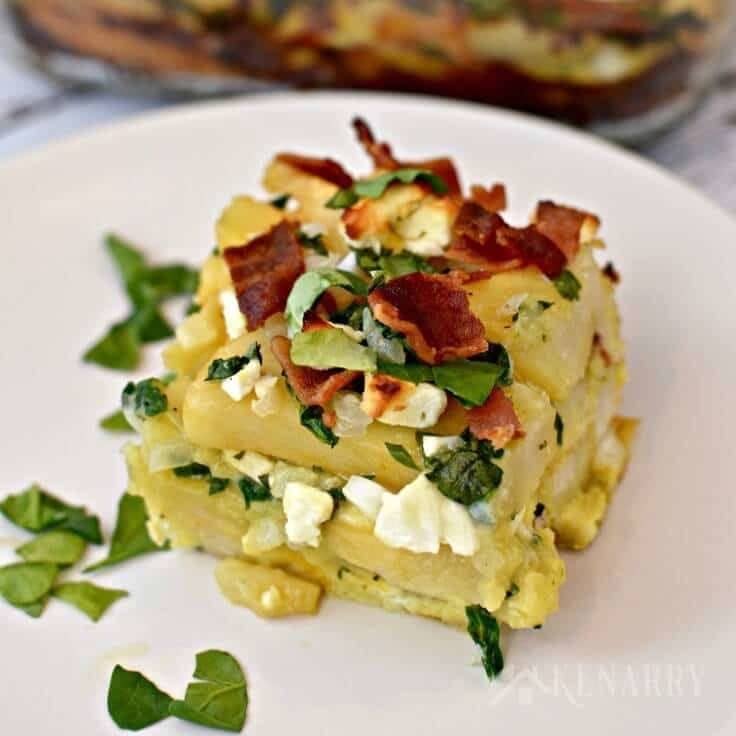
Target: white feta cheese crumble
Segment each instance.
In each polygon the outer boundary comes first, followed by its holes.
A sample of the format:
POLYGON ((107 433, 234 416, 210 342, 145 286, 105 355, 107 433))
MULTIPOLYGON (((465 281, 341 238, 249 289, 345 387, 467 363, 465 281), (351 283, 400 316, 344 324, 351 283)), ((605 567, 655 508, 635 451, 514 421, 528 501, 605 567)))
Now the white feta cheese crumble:
POLYGON ((478 550, 479 544, 471 516, 465 507, 450 499, 443 497, 440 508, 441 520, 441 534, 440 541, 449 545, 454 553, 461 556, 472 556, 478 550))
POLYGON ((462 440, 460 436, 443 436, 425 435, 422 439, 423 454, 427 457, 431 457, 440 451, 446 449, 454 449, 458 447, 462 444, 462 440))
POLYGON ((255 398, 251 404, 252 411, 258 416, 262 418, 276 413, 278 402, 278 396, 276 388, 280 378, 276 376, 262 376, 254 385, 255 398))
POLYGON ((270 474, 276 465, 272 460, 261 454, 253 451, 224 451, 224 456, 226 461, 239 472, 253 479, 259 479, 261 476, 270 474))
POLYGON ((423 429, 429 428, 435 425, 447 407, 447 397, 444 391, 429 383, 419 383, 397 397, 396 401, 390 403, 384 412, 377 418, 380 422, 391 425, 423 429))
POLYGON ((382 504, 384 496, 387 492, 383 486, 373 481, 362 476, 351 476, 346 484, 343 488, 343 493, 347 499, 361 510, 368 518, 374 521, 378 515, 382 504))
POLYGON ((396 494, 387 493, 383 498, 383 502, 376 519, 375 535, 389 547, 402 548, 418 553, 438 553, 440 543, 440 503, 441 495, 433 484, 424 475, 420 475, 412 482, 396 494))
POLYGON ((234 289, 226 289, 219 293, 219 299, 225 324, 227 335, 230 340, 235 340, 244 334, 246 330, 246 323, 245 318, 241 311, 234 289))
POLYGON ((257 360, 251 360, 248 364, 237 373, 230 377, 222 381, 220 385, 223 391, 234 401, 239 402, 252 391, 256 383, 260 377, 261 369, 261 363, 257 360))
POLYGON ((447 543, 456 555, 472 556, 478 550, 478 541, 471 517, 465 508, 445 497, 425 475, 420 475, 397 494, 386 493, 376 519, 375 533, 378 538, 390 547, 407 549, 417 553, 438 553, 441 543, 447 543))
POLYGON ((288 540, 293 544, 317 547, 320 539, 320 525, 325 522, 331 517, 334 507, 334 502, 330 494, 326 492, 300 482, 293 481, 286 484, 283 499, 283 507, 287 520, 285 529, 288 540))

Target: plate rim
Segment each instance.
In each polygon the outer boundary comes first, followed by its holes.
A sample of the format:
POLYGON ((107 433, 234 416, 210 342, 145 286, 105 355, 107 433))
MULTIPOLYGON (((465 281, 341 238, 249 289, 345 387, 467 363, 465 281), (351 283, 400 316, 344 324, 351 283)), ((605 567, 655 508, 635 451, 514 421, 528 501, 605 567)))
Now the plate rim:
POLYGON ((221 99, 176 103, 157 109, 133 113, 121 119, 104 122, 93 128, 69 134, 20 152, 11 154, 0 162, 0 184, 17 169, 40 165, 56 156, 68 155, 79 149, 121 136, 134 134, 143 127, 164 127, 178 121, 227 114, 241 108, 311 105, 323 103, 346 103, 357 98, 363 105, 373 100, 380 106, 400 106, 406 103, 416 106, 451 108, 453 112, 482 116, 530 128, 540 129, 616 159, 634 170, 664 180, 679 190, 682 195, 697 199, 701 205, 710 209, 713 215, 723 219, 736 229, 736 215, 676 173, 636 152, 586 131, 552 120, 517 111, 479 103, 418 94, 377 92, 360 90, 341 91, 321 90, 292 90, 255 92, 221 99))

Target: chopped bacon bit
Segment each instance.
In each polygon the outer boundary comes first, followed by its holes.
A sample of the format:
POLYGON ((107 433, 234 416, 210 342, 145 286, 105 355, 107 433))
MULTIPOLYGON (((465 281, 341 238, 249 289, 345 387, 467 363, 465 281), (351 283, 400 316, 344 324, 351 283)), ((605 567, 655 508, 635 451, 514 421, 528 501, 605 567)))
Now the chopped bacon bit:
POLYGON ((372 160, 377 169, 393 170, 401 168, 413 168, 427 170, 439 176, 446 183, 449 195, 456 196, 461 193, 461 186, 458 174, 454 164, 451 159, 444 157, 415 162, 401 161, 394 156, 391 146, 385 142, 378 142, 368 124, 361 118, 354 118, 353 123, 358 139, 372 160))
POLYGON ((471 186, 471 199, 488 211, 493 213, 505 210, 507 206, 507 198, 505 186, 499 183, 495 183, 488 189, 478 185, 471 186))
POLYGON ((597 217, 587 212, 556 204, 550 201, 543 201, 538 204, 536 214, 536 228, 554 242, 565 254, 570 261, 574 258, 580 247, 583 228, 586 223, 590 229, 595 229, 601 224, 597 217))
POLYGON ((621 279, 619 272, 616 269, 613 263, 609 261, 607 262, 602 270, 603 275, 607 278, 614 284, 620 283, 621 279))
POLYGON ((396 278, 377 288, 370 294, 368 301, 377 319, 394 330, 404 334, 410 346, 421 360, 430 364, 437 364, 449 360, 469 357, 486 351, 488 347, 483 323, 471 312, 467 295, 452 277, 426 274, 417 272, 396 278))
POLYGON ((290 356, 291 341, 283 336, 275 336, 271 342, 271 348, 274 355, 282 367, 288 382, 301 403, 306 406, 320 406, 324 408, 339 390, 344 388, 361 376, 361 372, 336 369, 332 370, 321 370, 303 366, 298 366, 293 363, 290 356))
POLYGON ((537 266, 547 277, 556 278, 564 269, 567 262, 566 256, 556 244, 532 225, 524 228, 515 228, 507 224, 499 214, 488 211, 476 202, 465 201, 453 226, 453 239, 450 247, 446 252, 447 257, 463 262, 479 265, 495 273, 530 265, 537 266))
POLYGON ((282 153, 277 155, 277 160, 288 165, 293 167, 306 174, 320 178, 342 189, 350 187, 353 183, 353 179, 340 164, 329 158, 321 158, 304 156, 296 154, 282 153))
POLYGON ((305 314, 302 331, 307 332, 319 329, 326 329, 331 326, 329 322, 332 314, 337 311, 337 303, 334 297, 329 291, 324 292, 312 308, 305 314))
POLYGON ((496 449, 504 448, 514 437, 521 437, 525 434, 512 402, 500 388, 495 387, 486 401, 482 406, 473 408, 468 411, 469 428, 472 434, 479 439, 490 440, 496 449))
POLYGON ((370 127, 364 119, 357 117, 352 120, 353 127, 357 135, 358 140, 372 160, 376 168, 381 169, 393 170, 401 167, 400 163, 393 155, 391 147, 388 143, 376 141, 375 137, 370 127))
POLYGON ((304 271, 304 261, 301 247, 291 224, 284 220, 266 233, 241 246, 226 249, 223 254, 231 275, 241 312, 245 315, 248 329, 252 331, 263 325, 269 317, 284 310, 288 296, 295 281, 304 271))

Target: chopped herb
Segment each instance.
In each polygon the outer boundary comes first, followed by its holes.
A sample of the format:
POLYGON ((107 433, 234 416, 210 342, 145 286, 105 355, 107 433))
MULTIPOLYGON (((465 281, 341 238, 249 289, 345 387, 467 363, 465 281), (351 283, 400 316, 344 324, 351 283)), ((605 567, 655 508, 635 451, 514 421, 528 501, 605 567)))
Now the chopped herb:
POLYGON ((328 250, 324 242, 323 233, 317 233, 311 236, 301 230, 298 235, 298 239, 301 245, 305 248, 313 251, 319 255, 324 256, 328 256, 328 250))
POLYGON ((212 476, 209 481, 209 495, 216 495, 220 493, 225 491, 229 485, 230 481, 228 478, 225 478, 212 476))
POLYGON ((385 443, 386 448, 394 460, 407 467, 414 470, 420 470, 420 469, 406 448, 399 444, 385 443))
POLYGON ((427 477, 438 486, 439 490, 447 497, 464 505, 468 506, 486 497, 501 484, 503 470, 493 462, 502 456, 503 450, 495 450, 490 442, 476 439, 467 429, 462 435, 462 444, 455 449, 445 448, 426 459, 428 469, 427 477))
POLYGON ((67 582, 59 585, 52 590, 52 596, 68 603, 74 606, 86 615, 96 623, 116 601, 128 595, 126 591, 100 587, 88 582, 67 582))
POLYGON ((201 312, 202 306, 195 302, 196 301, 191 301, 187 307, 185 311, 185 317, 201 312))
POLYGON ((16 553, 27 562, 43 562, 55 564, 61 567, 73 565, 80 560, 87 546, 86 541, 77 535, 69 531, 51 530, 40 535, 16 549, 16 553))
POLYGON ((480 406, 485 402, 496 384, 505 373, 504 367, 494 363, 466 360, 458 360, 434 366, 416 363, 402 365, 378 359, 378 371, 412 383, 431 382, 455 395, 461 402, 469 406, 480 406))
POLYGON ((504 371, 502 367, 493 363, 465 360, 459 360, 434 366, 432 370, 435 384, 453 394, 466 406, 480 406, 484 404, 504 371))
POLYGON ((493 363, 501 367, 502 371, 497 380, 497 385, 504 386, 510 386, 513 382, 513 366, 511 358, 505 347, 499 343, 490 343, 488 351, 484 354, 473 359, 480 360, 484 362, 493 363))
POLYGON ((259 342, 251 345, 245 354, 223 359, 215 359, 209 366, 206 381, 219 381, 227 379, 236 374, 252 361, 257 360, 262 363, 262 355, 259 342))
POLYGON ((514 582, 512 582, 510 588, 506 591, 505 598, 507 599, 517 594, 520 590, 518 585, 514 582))
POLYGON ((554 423, 554 427, 556 434, 556 439, 558 446, 562 446, 564 437, 564 422, 561 416, 558 411, 555 416, 554 423))
POLYGON ((361 330, 363 327, 363 312, 364 308, 362 304, 357 302, 353 302, 341 310, 331 315, 331 322, 339 324, 344 324, 349 326, 356 330, 361 330))
POLYGON ((428 382, 432 382, 434 378, 432 366, 420 363, 412 363, 398 364, 379 359, 378 364, 378 372, 390 375, 402 380, 414 383, 428 382))
POLYGON ((416 272, 431 273, 438 272, 426 259, 407 251, 395 252, 383 250, 379 255, 370 249, 354 249, 358 265, 361 269, 374 276, 378 273, 384 274, 386 279, 390 279, 416 272))
POLYGON ((546 508, 544 504, 540 502, 538 502, 535 507, 533 514, 535 518, 537 518, 541 517, 544 513, 546 508))
POLYGON ((468 625, 467 630, 474 642, 479 646, 482 656, 482 663, 488 677, 491 681, 500 674, 504 667, 504 660, 500 645, 500 629, 497 621, 486 609, 479 605, 466 606, 466 613, 468 625))
POLYGON ((139 497, 125 494, 120 499, 116 523, 107 557, 86 568, 83 572, 90 572, 115 565, 135 557, 164 549, 155 544, 149 536, 146 524, 148 519, 143 499, 139 497))
POLYGON ((278 209, 285 210, 291 198, 291 194, 284 194, 273 198, 270 202, 270 204, 278 209))
POLYGON ((310 431, 322 442, 332 447, 338 445, 339 439, 330 428, 325 425, 323 419, 323 408, 316 406, 310 406, 306 407, 300 407, 300 421, 301 425, 310 431))
POLYGON ((112 413, 100 420, 99 426, 109 432, 132 432, 134 431, 121 409, 116 412, 112 413))
POLYGON ((48 595, 58 574, 58 567, 54 564, 43 562, 22 562, 0 567, 0 595, 10 604, 17 607, 23 607, 38 604, 48 595))
POLYGON ((113 671, 108 690, 107 703, 108 711, 112 719, 121 729, 137 731, 163 720, 169 716, 169 708, 174 699, 165 693, 139 672, 126 670, 118 664, 113 671))
POLYGON ((554 305, 554 303, 552 302, 547 301, 543 300, 539 300, 538 299, 537 304, 542 311, 545 311, 554 305))
POLYGON ((375 574, 372 576, 372 580, 375 582, 379 581, 381 579, 380 576, 381 575, 375 574))
POLYGON ((343 492, 342 488, 334 488, 327 491, 333 500, 334 506, 334 511, 336 511, 340 504, 346 500, 346 498, 343 492))
POLYGON ((206 478, 210 477, 210 471, 209 467, 200 463, 194 462, 187 465, 178 467, 173 469, 174 474, 178 477, 183 478, 206 478))
POLYGON ((127 371, 132 370, 138 365, 140 358, 140 343, 135 329, 129 322, 122 322, 112 326, 104 336, 84 353, 83 358, 85 362, 97 364, 114 370, 127 371))
POLYGON ((351 206, 362 198, 376 199, 381 197, 389 186, 395 182, 407 184, 417 181, 422 181, 429 184, 435 194, 444 195, 448 190, 446 182, 439 176, 426 170, 411 168, 404 168, 384 173, 372 179, 355 182, 350 188, 340 190, 324 205, 328 208, 335 209, 343 209, 351 206))
POLYGON ((349 568, 345 566, 341 566, 338 570, 337 574, 337 578, 341 580, 344 574, 350 572, 349 568))
POLYGON ((307 332, 299 332, 295 334, 291 344, 290 357, 294 364, 319 369, 327 369, 338 368, 367 372, 376 372, 376 354, 373 350, 358 343, 339 328, 326 328, 307 332))
POLYGON ((184 700, 176 700, 170 703, 169 714, 180 719, 201 725, 233 732, 240 732, 245 722, 248 700, 247 686, 242 668, 233 656, 223 651, 209 650, 197 654, 194 675, 197 681, 188 685, 184 700))
POLYGON ((29 531, 36 533, 52 529, 69 531, 94 544, 102 544, 102 537, 98 518, 88 513, 86 509, 69 505, 48 493, 39 486, 34 484, 17 495, 10 495, 0 503, 0 511, 13 523, 29 531))
POLYGON ((122 394, 122 405, 124 413, 130 412, 141 419, 153 417, 164 412, 168 409, 168 400, 166 394, 160 389, 164 384, 159 380, 151 378, 137 383, 129 382, 125 387, 122 394))
POLYGON ((557 277, 553 281, 555 287, 562 297, 568 300, 574 301, 579 299, 579 293, 582 285, 572 272, 566 269, 557 277))
POLYGON ((246 508, 250 508, 251 503, 256 502, 271 500, 273 497, 270 490, 269 480, 267 475, 263 475, 257 480, 245 476, 238 481, 238 486, 242 494, 245 501, 246 508))
POLYGON ((368 287, 364 280, 352 273, 335 269, 324 268, 306 272, 300 276, 294 284, 287 300, 285 313, 290 329, 294 332, 300 331, 303 325, 304 317, 323 293, 331 287, 340 287, 356 294, 365 296, 368 292, 368 287))
POLYGON ((159 310, 160 303, 170 297, 194 293, 198 285, 198 275, 195 270, 180 264, 149 267, 140 251, 116 235, 108 235, 105 240, 106 247, 117 268, 131 304, 131 313, 128 318, 112 326, 105 335, 84 354, 83 360, 117 370, 130 370, 136 367, 140 359, 140 348, 142 343, 154 342, 173 335, 173 330, 159 310))

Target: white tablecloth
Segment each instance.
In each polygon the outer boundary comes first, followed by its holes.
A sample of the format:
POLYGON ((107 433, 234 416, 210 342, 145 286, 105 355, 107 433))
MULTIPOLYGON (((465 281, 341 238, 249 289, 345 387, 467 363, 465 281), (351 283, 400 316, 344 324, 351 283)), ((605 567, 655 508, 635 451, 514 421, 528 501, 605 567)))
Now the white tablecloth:
MULTIPOLYGON (((90 93, 60 92, 49 80, 25 66, 19 59, 14 44, 0 17, 0 160, 70 134, 90 129, 101 123, 119 119, 157 107, 164 103, 149 99, 124 98, 101 92, 90 93)), ((682 125, 643 150, 644 154, 680 175, 730 211, 736 212, 736 47, 725 65, 719 83, 704 105, 682 125)))

